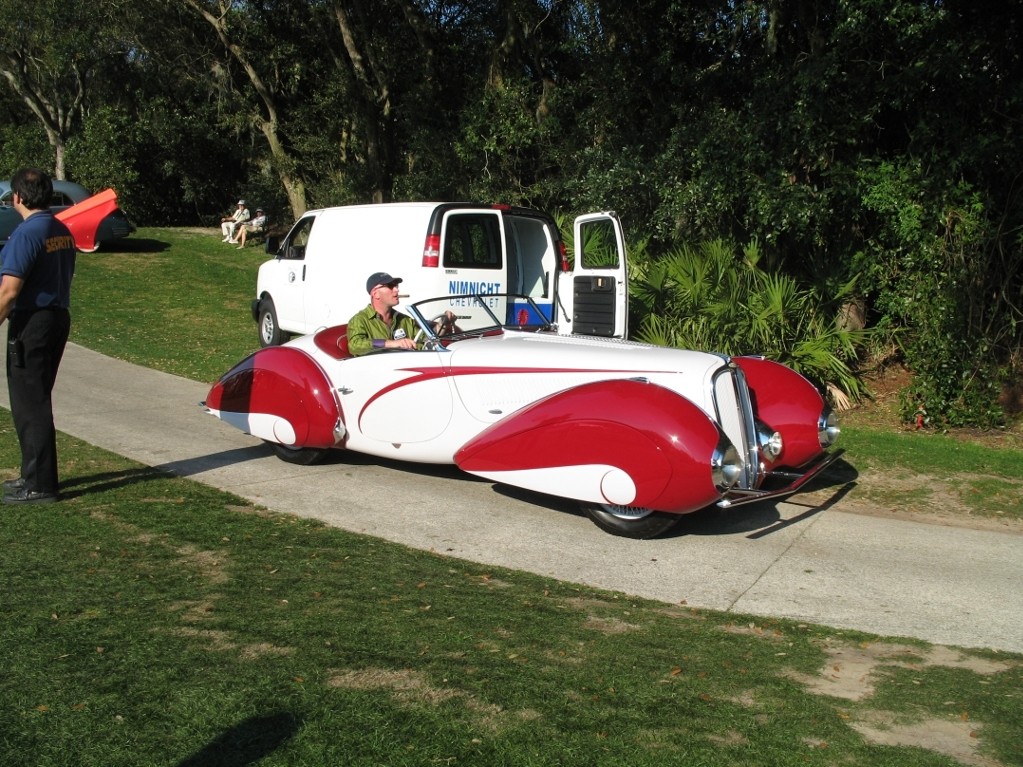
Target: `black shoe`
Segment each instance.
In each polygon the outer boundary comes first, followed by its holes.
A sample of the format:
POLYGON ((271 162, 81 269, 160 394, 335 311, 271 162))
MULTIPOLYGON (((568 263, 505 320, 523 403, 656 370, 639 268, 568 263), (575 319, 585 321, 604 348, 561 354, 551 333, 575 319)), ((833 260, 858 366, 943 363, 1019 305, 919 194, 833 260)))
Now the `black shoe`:
POLYGON ((3 504, 45 504, 57 502, 59 499, 59 493, 51 491, 50 492, 42 491, 29 491, 22 483, 22 486, 3 495, 3 504))
POLYGON ((5 494, 18 490, 24 487, 25 481, 23 477, 3 481, 3 490, 5 494))

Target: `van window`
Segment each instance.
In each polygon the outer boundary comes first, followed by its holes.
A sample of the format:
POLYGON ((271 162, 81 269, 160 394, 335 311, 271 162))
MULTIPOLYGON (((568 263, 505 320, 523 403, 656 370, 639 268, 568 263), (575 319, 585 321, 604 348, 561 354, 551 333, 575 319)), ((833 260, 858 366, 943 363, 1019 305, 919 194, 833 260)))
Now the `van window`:
POLYGON ((609 219, 598 220, 585 222, 581 228, 581 237, 582 241, 577 248, 581 253, 583 269, 617 269, 619 265, 619 256, 616 236, 613 222, 609 219))
POLYGON ((457 267, 483 269, 498 269, 502 268, 500 228, 497 214, 456 214, 448 217, 445 224, 443 262, 444 267, 457 267))
POLYGON ((280 257, 291 260, 300 260, 304 259, 306 248, 312 227, 315 220, 314 215, 301 220, 293 227, 279 253, 280 257))

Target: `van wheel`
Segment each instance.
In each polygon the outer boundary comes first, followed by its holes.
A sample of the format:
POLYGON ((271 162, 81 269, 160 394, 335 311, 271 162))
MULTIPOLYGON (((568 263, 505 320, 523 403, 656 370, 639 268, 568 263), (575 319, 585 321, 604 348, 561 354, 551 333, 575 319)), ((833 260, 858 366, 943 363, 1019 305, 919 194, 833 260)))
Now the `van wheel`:
POLYGON ((270 442, 269 444, 278 458, 286 462, 299 465, 311 465, 321 462, 328 452, 328 449, 324 448, 320 449, 314 448, 293 448, 277 443, 270 442))
POLYGON ((668 531, 680 521, 681 515, 665 513, 639 507, 581 502, 580 507, 598 527, 610 534, 635 539, 650 539, 668 531))
POLYGON ((288 339, 288 335, 280 330, 273 300, 265 297, 259 304, 257 319, 260 347, 275 346, 285 343, 288 339))

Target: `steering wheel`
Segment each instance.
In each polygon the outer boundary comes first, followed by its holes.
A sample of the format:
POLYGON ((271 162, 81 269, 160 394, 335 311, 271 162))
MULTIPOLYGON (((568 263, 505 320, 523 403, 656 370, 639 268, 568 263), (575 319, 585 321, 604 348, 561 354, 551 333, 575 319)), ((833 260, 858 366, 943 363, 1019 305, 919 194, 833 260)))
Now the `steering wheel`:
MULTIPOLYGON (((426 332, 424 328, 420 327, 416 333, 413 339, 414 343, 418 346, 423 340, 426 332)), ((429 320, 429 323, 432 325, 439 319, 443 318, 444 314, 443 313, 429 320)))
MULTIPOLYGON (((435 326, 440 321, 444 320, 448 312, 445 311, 429 319, 428 322, 431 326, 435 326)), ((421 326, 412 340, 417 346, 421 343, 425 335, 425 331, 421 326)), ((438 343, 436 339, 428 339, 424 348, 430 349, 435 348, 438 343)), ((460 320, 469 319, 469 316, 453 315, 455 320, 460 320)))

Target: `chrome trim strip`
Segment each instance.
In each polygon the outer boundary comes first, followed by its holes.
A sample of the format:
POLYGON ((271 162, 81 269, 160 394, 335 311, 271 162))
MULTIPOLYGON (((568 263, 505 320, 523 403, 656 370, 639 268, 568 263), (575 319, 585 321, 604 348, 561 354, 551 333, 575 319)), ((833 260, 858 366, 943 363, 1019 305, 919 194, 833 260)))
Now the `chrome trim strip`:
POLYGON ((746 463, 746 488, 755 488, 760 485, 761 475, 761 452, 758 436, 758 430, 752 404, 750 391, 743 371, 735 362, 730 360, 728 365, 732 368, 739 401, 742 408, 742 417, 748 456, 746 463))

